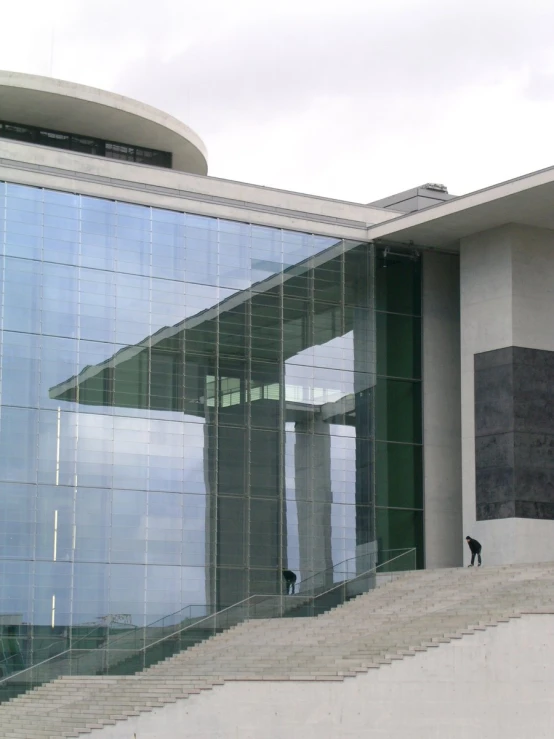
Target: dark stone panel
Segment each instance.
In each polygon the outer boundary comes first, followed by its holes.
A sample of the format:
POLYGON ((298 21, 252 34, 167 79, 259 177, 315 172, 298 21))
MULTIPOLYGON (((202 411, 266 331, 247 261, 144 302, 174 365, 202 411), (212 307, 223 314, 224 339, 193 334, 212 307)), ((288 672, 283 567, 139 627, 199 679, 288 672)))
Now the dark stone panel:
POLYGON ((514 492, 515 481, 513 467, 492 467, 494 468, 476 469, 476 486, 480 493, 478 500, 479 503, 493 503, 506 502, 515 499, 514 492))
POLYGON ((550 434, 554 433, 554 367, 539 361, 537 365, 523 364, 515 364, 513 370, 513 396, 514 430, 550 434))
POLYGON ((503 365, 512 365, 515 347, 506 347, 506 348, 479 353, 474 355, 474 367, 476 371, 492 368, 503 365))
POLYGON ((482 503, 477 505, 477 520, 494 520, 498 519, 511 518, 515 517, 515 501, 511 501, 506 503, 482 503))
POLYGON ((518 466, 515 471, 514 480, 514 499, 517 501, 534 501, 543 503, 550 502, 554 502, 554 470, 537 467, 526 467, 518 466))
MULTIPOLYGON (((554 434, 547 434, 525 433, 518 432, 511 435, 513 446, 513 463, 518 469, 524 467, 538 467, 546 469, 554 469, 554 434)), ((483 444, 485 439, 490 437, 484 437, 478 441, 483 444)), ((488 458, 483 454, 483 460, 488 458)), ((510 443, 506 438, 506 443, 510 443)))
POLYGON ((479 436, 487 434, 502 433, 513 430, 514 410, 513 365, 500 365, 499 366, 485 369, 475 372, 475 435, 479 436))
POLYGON ((554 520, 554 502, 547 503, 524 501, 515 501, 515 511, 513 517, 522 518, 527 518, 549 520, 554 520))
POLYGON ((549 351, 517 347, 512 347, 513 355, 513 361, 515 365, 527 365, 536 368, 543 367, 552 373, 554 373, 554 352, 549 351))
POLYGON ((507 433, 476 436, 475 442, 476 448, 476 469, 498 467, 508 467, 513 468, 514 464, 514 434, 510 432, 507 433))
POLYGON ((488 520, 496 518, 518 517, 554 520, 554 352, 512 347, 475 355, 475 439, 476 463, 476 507, 478 520, 488 520))

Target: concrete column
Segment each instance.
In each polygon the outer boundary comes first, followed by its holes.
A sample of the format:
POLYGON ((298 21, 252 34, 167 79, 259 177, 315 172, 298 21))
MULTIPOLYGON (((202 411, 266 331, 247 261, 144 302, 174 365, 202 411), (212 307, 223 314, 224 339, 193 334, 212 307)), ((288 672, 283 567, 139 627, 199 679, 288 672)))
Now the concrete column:
POLYGON ((483 544, 485 562, 491 564, 554 560, 554 464, 552 460, 554 445, 554 345, 554 231, 517 225, 509 225, 461 240, 460 252, 462 406, 463 534, 475 537, 483 544))
POLYGON ((425 251, 422 258, 422 278, 423 282, 422 311, 423 440, 424 446, 425 566, 431 568, 459 566, 462 562, 460 543, 462 538, 461 433, 460 393, 460 316, 459 293, 459 255, 425 251))

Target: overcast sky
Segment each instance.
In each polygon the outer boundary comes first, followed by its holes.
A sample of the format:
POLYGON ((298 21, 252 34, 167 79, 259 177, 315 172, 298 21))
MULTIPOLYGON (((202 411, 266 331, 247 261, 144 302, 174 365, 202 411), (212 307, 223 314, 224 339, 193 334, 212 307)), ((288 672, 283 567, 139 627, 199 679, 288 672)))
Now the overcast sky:
POLYGON ((2 4, 0 28, 0 68, 54 76, 115 91, 166 110, 190 125, 208 146, 210 175, 364 203, 428 181, 445 183, 453 194, 461 194, 554 164, 554 0, 277 0, 93 0, 29 0, 2 4))

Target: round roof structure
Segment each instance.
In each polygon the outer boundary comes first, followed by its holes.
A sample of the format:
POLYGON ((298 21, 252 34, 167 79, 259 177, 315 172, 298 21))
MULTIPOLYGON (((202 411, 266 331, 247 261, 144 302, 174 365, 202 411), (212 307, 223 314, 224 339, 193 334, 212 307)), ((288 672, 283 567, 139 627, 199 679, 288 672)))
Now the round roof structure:
POLYGON ((202 175, 207 174, 207 153, 205 145, 197 134, 177 119, 157 109, 132 99, 106 91, 70 82, 34 75, 4 71, 0 71, 0 120, 76 134, 172 153, 172 169, 202 175))

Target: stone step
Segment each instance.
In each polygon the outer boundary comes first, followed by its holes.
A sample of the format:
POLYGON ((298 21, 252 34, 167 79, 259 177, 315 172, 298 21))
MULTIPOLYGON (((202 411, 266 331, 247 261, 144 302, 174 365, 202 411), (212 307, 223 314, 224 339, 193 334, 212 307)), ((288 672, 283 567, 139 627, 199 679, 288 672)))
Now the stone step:
POLYGON ((57 739, 89 734, 103 727, 198 694, 226 681, 290 680, 299 681, 342 681, 373 669, 381 669, 425 651, 509 621, 524 612, 554 612, 554 564, 549 564, 469 570, 458 569, 404 574, 357 598, 316 618, 290 619, 257 619, 239 624, 134 676, 73 676, 55 680, 0 706, 0 739, 57 739))

